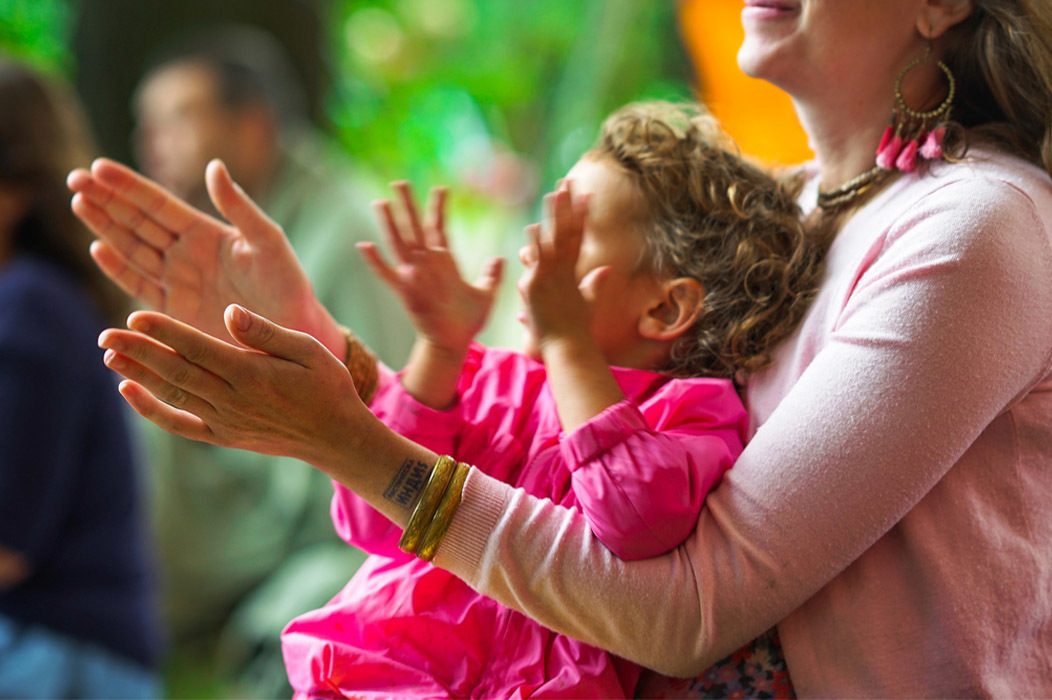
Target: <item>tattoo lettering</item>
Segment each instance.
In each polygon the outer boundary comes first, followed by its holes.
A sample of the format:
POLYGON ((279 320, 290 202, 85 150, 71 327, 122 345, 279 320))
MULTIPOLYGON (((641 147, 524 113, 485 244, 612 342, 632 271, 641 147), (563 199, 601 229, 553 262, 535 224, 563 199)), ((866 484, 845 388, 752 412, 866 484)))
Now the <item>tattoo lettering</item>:
POLYGON ((383 494, 384 498, 406 509, 411 508, 416 501, 426 482, 432 465, 413 459, 406 459, 393 479, 383 494))

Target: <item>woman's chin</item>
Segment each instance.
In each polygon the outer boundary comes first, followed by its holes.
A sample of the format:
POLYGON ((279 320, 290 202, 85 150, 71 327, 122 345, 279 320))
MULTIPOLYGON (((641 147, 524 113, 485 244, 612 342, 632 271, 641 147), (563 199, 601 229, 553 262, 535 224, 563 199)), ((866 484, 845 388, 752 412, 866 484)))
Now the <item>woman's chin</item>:
POLYGON ((759 37, 751 38, 747 35, 738 51, 737 58, 738 65, 742 72, 751 77, 766 80, 770 80, 777 61, 775 55, 775 48, 771 42, 759 37))

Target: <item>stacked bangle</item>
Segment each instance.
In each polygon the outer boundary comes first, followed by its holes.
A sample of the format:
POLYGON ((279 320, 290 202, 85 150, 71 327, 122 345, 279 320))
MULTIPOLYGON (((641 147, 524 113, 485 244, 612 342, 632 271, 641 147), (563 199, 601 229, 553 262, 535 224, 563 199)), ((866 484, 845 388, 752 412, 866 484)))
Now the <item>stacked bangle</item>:
POLYGON ((428 561, 432 560, 451 523, 453 516, 460 504, 464 484, 470 468, 463 462, 457 464, 455 472, 443 496, 427 529, 420 546, 417 555, 421 560, 428 561))
POLYGON ((455 470, 456 462, 451 457, 441 456, 438 460, 430 475, 421 495, 414 508, 404 532, 399 542, 399 548, 408 553, 416 554, 421 541, 427 530, 451 479, 455 470))
POLYGON ((422 560, 429 561, 433 558, 448 529, 461 500, 461 493, 470 468, 465 463, 458 463, 450 456, 441 456, 438 460, 410 517, 409 521, 399 542, 399 548, 408 553, 417 555, 422 560))
POLYGON ((339 328, 347 341, 347 349, 344 363, 350 373, 356 390, 363 403, 369 405, 376 391, 378 384, 378 359, 357 337, 350 329, 342 326, 339 328))

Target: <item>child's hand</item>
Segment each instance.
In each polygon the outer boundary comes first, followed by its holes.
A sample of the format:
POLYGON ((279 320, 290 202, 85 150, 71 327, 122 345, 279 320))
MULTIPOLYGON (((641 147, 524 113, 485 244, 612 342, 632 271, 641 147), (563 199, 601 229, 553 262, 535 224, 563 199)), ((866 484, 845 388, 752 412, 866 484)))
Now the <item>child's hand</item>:
POLYGON ((463 279, 448 245, 444 229, 445 188, 434 188, 431 193, 430 216, 421 224, 408 182, 395 182, 392 186, 401 200, 406 220, 401 222, 393 214, 390 200, 380 200, 374 203, 374 209, 386 238, 397 260, 397 266, 390 266, 373 243, 358 243, 359 250, 372 269, 402 300, 421 338, 439 348, 458 352, 465 349, 483 327, 491 309, 502 274, 503 260, 495 257, 487 262, 477 282, 473 285, 463 279))
POLYGON ((520 252, 520 258, 526 269, 519 281, 518 287, 526 306, 527 321, 540 349, 553 340, 564 338, 588 338, 591 318, 587 300, 593 296, 594 288, 610 269, 604 266, 590 271, 578 282, 576 267, 582 243, 587 212, 587 198, 578 198, 575 202, 568 181, 558 190, 545 196, 546 226, 535 224, 527 227, 528 244, 520 252))

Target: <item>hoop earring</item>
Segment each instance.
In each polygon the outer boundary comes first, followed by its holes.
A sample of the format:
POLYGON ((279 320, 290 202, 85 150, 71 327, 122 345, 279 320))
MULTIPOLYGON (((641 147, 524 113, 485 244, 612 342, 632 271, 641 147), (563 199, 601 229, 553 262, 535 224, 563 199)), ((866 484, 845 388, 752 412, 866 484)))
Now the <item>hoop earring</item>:
POLYGON ((915 110, 906 105, 902 92, 902 83, 905 76, 910 70, 931 60, 931 44, 930 39, 924 56, 913 60, 900 73, 895 84, 896 105, 892 115, 892 122, 885 130, 876 153, 876 165, 883 170, 897 170, 908 173, 916 170, 918 157, 928 161, 940 158, 943 154, 942 143, 956 90, 955 78, 946 64, 940 60, 936 64, 945 76, 948 86, 946 98, 934 109, 924 112, 915 110))
POLYGON ((889 126, 885 130, 876 153, 876 164, 865 172, 829 191, 820 191, 817 196, 817 205, 824 210, 833 210, 856 201, 867 191, 885 181, 896 171, 909 173, 916 171, 918 158, 928 161, 939 159, 943 154, 942 144, 956 89, 955 79, 947 65, 941 61, 936 62, 948 82, 947 97, 935 109, 925 112, 914 111, 905 102, 902 92, 902 82, 907 72, 931 59, 932 46, 930 38, 924 56, 913 60, 900 72, 895 83, 895 105, 889 126))

